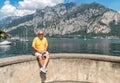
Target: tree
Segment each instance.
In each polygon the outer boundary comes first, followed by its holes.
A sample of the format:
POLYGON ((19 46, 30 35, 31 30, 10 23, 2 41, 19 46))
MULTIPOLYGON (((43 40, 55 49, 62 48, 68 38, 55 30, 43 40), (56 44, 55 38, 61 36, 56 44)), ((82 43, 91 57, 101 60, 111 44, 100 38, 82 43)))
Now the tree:
POLYGON ((11 36, 12 35, 8 34, 2 30, 0 28, 0 39, 12 38, 11 37, 11 36))

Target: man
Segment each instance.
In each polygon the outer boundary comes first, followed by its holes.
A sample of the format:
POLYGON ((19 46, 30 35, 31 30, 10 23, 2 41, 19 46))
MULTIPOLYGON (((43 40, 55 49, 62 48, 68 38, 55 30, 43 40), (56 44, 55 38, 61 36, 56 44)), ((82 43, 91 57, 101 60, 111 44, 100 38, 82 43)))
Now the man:
POLYGON ((49 60, 49 52, 47 51, 48 47, 48 43, 46 38, 44 36, 44 32, 43 31, 39 31, 38 34, 38 36, 34 38, 33 43, 32 41, 32 46, 35 52, 35 56, 37 56, 39 63, 41 66, 40 70, 45 73, 47 72, 47 71, 46 67, 49 60), (43 60, 43 57, 45 57, 45 60, 43 60))

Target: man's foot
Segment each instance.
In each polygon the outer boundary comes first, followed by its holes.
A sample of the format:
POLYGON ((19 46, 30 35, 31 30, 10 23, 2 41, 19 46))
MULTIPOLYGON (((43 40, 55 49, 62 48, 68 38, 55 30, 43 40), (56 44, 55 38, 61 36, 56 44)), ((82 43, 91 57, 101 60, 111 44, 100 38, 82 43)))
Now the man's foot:
POLYGON ((48 72, 47 71, 47 69, 43 67, 41 67, 40 70, 44 73, 48 72))

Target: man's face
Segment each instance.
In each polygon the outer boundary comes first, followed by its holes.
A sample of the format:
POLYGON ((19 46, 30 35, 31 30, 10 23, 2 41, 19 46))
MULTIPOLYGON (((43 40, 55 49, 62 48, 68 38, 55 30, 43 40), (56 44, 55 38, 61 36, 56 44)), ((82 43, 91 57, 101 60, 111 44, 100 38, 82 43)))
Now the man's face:
POLYGON ((43 39, 44 34, 43 36, 43 34, 38 34, 38 37, 41 39, 43 39))

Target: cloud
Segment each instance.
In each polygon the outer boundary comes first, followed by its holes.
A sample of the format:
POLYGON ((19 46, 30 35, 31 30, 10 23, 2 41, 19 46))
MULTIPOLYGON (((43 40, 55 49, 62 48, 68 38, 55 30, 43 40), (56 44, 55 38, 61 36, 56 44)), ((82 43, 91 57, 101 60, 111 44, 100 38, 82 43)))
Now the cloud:
POLYGON ((0 14, 6 16, 4 17, 9 16, 24 16, 25 15, 34 13, 36 9, 41 9, 47 6, 53 6, 59 3, 63 3, 65 1, 63 0, 27 0, 19 1, 17 6, 15 6, 9 3, 11 2, 8 0, 6 0, 4 3, 4 4, 0 10, 0 14))
POLYGON ((65 1, 63 0, 23 0, 25 1, 20 1, 19 4, 20 8, 27 9, 40 9, 45 7, 46 6, 53 6, 59 3, 63 3, 65 1))
POLYGON ((14 16, 22 16, 34 13, 36 11, 34 10, 27 10, 24 9, 20 10, 16 10, 14 14, 16 15, 14 16))
POLYGON ((65 0, 63 1, 68 3, 69 2, 75 2, 75 0, 65 0))
POLYGON ((12 13, 16 11, 16 7, 15 7, 9 4, 11 3, 9 1, 5 1, 4 6, 2 7, 0 11, 1 11, 1 13, 8 15, 8 14, 10 15, 14 14, 12 13))
POLYGON ((0 10, 1 15, 5 17, 10 16, 23 16, 29 14, 31 14, 35 12, 35 10, 21 9, 18 8, 12 5, 11 5, 9 0, 8 0, 4 2, 4 6, 2 6, 2 8, 0 10))

